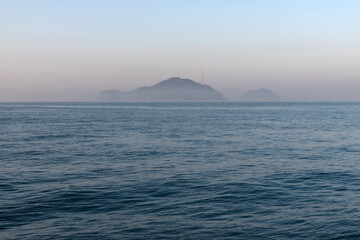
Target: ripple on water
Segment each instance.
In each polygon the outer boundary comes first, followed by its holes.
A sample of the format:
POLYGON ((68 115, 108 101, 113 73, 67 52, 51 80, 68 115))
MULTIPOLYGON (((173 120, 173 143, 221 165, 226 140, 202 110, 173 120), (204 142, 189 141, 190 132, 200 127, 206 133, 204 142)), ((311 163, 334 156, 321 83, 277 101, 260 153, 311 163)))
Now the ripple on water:
POLYGON ((31 104, 0 104, 0 239, 244 239, 360 239, 360 186, 359 149, 357 145, 359 133, 360 104, 355 103, 118 103, 35 103, 31 104))

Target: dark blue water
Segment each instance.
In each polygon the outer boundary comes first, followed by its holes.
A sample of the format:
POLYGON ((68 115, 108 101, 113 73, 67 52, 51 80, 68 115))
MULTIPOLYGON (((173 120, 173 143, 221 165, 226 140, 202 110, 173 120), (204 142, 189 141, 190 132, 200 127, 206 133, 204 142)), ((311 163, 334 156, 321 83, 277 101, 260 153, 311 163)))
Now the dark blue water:
POLYGON ((220 103, 58 103, 0 104, 0 239, 352 239, 360 239, 360 103, 220 103))

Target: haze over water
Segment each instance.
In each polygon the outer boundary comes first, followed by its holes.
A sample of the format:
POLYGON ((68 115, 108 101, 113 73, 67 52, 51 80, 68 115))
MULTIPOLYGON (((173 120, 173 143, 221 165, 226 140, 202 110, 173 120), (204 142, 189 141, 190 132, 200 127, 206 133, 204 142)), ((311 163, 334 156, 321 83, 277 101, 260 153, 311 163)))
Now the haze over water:
POLYGON ((320 0, 314 1, 258 0, 254 1, 216 0, 180 1, 152 0, 117 1, 81 0, 77 1, 65 0, 50 1, 44 0, 13 0, 0 2, 1 39, 0 44, 0 101, 94 101, 99 91, 107 89, 116 89, 127 91, 143 86, 150 86, 174 76, 192 79, 201 83, 201 69, 204 69, 204 81, 222 93, 228 100, 239 100, 242 94, 251 89, 268 88, 274 91, 285 100, 299 101, 304 100, 360 101, 360 73, 358 65, 360 59, 360 34, 357 30, 360 25, 360 2, 355 0, 320 0))
POLYGON ((341 239, 360 238, 359 221, 360 191, 359 143, 360 104, 356 103, 111 103, 106 104, 72 103, 34 103, 30 104, 0 104, 0 239, 341 239))
POLYGON ((360 126, 360 0, 318 0, 314 1, 258 0, 251 1, 233 0, 75 0, 12 0, 0 2, 0 240, 85 239, 349 239, 360 239, 360 150, 359 146, 360 126), (239 102, 258 99, 283 102, 239 102), (173 101, 169 102, 105 102, 120 101, 173 101))

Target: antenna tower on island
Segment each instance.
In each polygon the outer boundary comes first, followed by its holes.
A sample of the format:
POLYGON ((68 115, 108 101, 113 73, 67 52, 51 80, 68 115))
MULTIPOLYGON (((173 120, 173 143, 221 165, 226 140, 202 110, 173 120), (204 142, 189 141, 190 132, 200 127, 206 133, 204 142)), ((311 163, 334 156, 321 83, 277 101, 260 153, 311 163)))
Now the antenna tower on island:
POLYGON ((204 77, 204 70, 202 65, 201 67, 201 84, 205 85, 203 84, 205 84, 204 77))

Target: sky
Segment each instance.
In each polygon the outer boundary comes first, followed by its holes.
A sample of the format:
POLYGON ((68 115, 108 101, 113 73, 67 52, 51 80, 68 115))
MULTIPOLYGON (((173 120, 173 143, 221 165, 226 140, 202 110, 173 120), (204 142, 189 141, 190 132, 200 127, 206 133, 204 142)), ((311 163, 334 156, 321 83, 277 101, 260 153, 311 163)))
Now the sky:
POLYGON ((360 0, 300 0, 296 1, 280 0, 78 0, 0 0, 0 101, 95 101, 99 91, 107 89, 131 90, 143 86, 150 86, 175 75, 201 82, 201 68, 204 73, 204 83, 223 93, 227 99, 237 101, 248 89, 267 88, 275 92, 285 100, 296 101, 360 101, 360 0))

